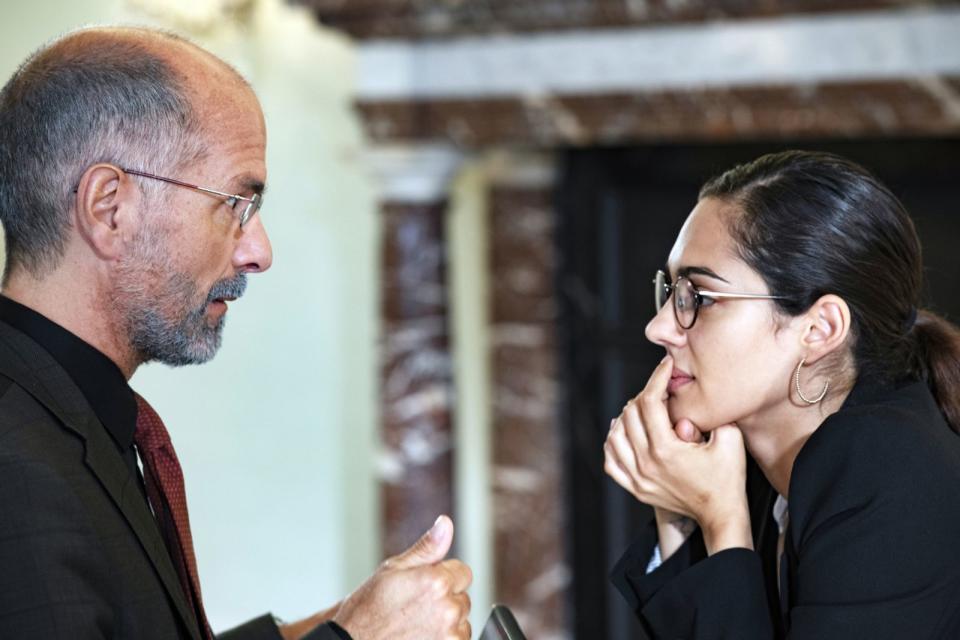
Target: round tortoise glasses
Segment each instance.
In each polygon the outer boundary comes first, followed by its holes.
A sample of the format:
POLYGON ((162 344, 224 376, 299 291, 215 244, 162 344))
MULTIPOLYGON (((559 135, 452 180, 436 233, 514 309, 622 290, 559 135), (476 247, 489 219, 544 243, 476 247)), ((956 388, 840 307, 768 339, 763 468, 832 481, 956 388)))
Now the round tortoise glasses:
POLYGON ((653 281, 655 289, 655 305, 658 313, 672 296, 674 314, 677 322, 683 329, 688 330, 693 327, 698 317, 700 308, 711 304, 717 299, 784 299, 784 296, 744 293, 732 293, 711 291, 699 288, 686 277, 679 277, 675 283, 671 283, 667 274, 662 270, 658 270, 653 281))

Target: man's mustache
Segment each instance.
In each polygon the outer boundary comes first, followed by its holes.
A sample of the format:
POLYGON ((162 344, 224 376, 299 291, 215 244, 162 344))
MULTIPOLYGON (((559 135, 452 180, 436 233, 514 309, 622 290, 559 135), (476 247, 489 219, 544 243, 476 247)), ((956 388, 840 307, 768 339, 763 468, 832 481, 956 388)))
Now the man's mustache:
POLYGON ((247 286, 247 277, 245 273, 241 273, 233 278, 221 280, 215 283, 208 294, 207 303, 220 299, 231 298, 240 298, 244 293, 247 286))

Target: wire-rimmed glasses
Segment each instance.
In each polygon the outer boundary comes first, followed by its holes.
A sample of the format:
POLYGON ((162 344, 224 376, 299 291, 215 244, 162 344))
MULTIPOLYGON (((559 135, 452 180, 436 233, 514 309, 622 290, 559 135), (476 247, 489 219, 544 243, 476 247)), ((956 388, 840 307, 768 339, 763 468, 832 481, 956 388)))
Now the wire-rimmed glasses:
POLYGON ((181 181, 176 179, 161 176, 133 169, 121 168, 126 173, 150 179, 157 180, 225 198, 225 203, 237 213, 237 207, 242 201, 247 204, 237 214, 241 228, 260 210, 263 200, 263 195, 255 192, 251 198, 235 194, 231 194, 181 181))
POLYGON ((785 299, 781 296, 760 294, 718 292, 701 289, 694 285, 687 277, 679 277, 675 283, 671 283, 666 273, 662 270, 658 270, 653 281, 655 289, 655 305, 658 313, 672 296, 674 313, 677 323, 685 330, 691 329, 696 321, 701 307, 710 304, 717 299, 785 299))

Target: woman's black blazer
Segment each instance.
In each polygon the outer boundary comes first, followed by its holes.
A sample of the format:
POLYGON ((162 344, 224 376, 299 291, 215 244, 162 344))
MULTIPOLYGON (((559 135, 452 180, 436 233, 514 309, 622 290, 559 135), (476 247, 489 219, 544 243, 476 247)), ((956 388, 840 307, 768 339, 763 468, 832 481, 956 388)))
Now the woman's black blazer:
POLYGON ((828 417, 802 448, 795 462, 789 489, 789 518, 778 590, 775 572, 777 530, 771 515, 774 491, 761 480, 750 487, 753 527, 757 550, 728 549, 707 558, 700 533, 694 534, 672 557, 649 575, 644 572, 657 538, 652 524, 628 550, 613 571, 612 580, 631 605, 652 638, 764 640, 787 637, 795 640, 843 638, 888 639, 960 638, 960 437, 948 427, 924 381, 885 386, 861 379, 838 412, 828 417))

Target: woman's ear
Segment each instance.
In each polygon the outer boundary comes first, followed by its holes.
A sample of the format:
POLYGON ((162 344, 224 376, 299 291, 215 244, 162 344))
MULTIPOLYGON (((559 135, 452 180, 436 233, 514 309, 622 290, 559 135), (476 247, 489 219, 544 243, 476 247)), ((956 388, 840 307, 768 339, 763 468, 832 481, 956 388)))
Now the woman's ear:
POLYGON ((138 216, 134 214, 138 209, 141 197, 139 189, 122 171, 113 165, 102 163, 90 167, 81 177, 76 194, 74 219, 78 232, 98 257, 109 261, 121 254, 126 240, 133 236, 133 225, 138 224, 138 216))
POLYGON ((805 326, 802 331, 801 338, 803 351, 806 355, 806 363, 811 364, 827 355, 841 349, 846 342, 850 331, 851 315, 847 304, 841 297, 831 294, 827 294, 818 299, 803 316, 805 326))

